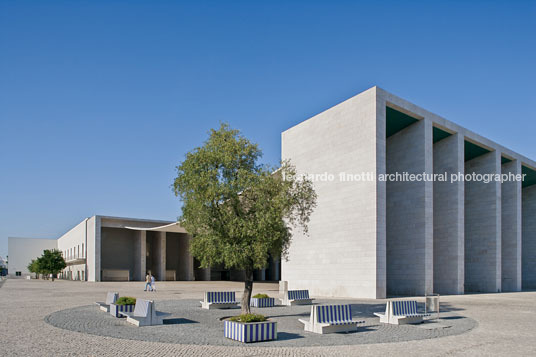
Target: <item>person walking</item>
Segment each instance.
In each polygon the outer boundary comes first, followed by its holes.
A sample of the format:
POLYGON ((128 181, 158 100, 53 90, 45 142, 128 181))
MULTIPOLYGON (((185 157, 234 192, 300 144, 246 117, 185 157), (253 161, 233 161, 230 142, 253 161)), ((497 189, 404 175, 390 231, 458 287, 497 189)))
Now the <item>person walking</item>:
POLYGON ((150 280, 151 284, 151 291, 156 291, 155 281, 155 277, 151 274, 150 280))
POLYGON ((148 291, 149 288, 149 291, 152 291, 152 286, 151 275, 148 273, 147 273, 145 281, 146 283, 144 291, 148 291))

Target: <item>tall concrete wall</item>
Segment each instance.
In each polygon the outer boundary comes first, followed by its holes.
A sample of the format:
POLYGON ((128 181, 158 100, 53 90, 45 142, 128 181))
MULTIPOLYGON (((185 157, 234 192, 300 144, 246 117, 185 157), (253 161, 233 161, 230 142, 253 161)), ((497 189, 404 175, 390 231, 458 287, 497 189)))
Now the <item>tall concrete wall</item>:
MULTIPOLYGON (((388 181, 386 185, 386 230, 387 264, 387 293, 395 295, 422 295, 433 291, 433 181, 388 181)), ((386 170, 388 174, 405 173, 414 174, 433 173, 432 158, 432 129, 431 122, 425 119, 414 124, 387 138, 386 161, 386 170)))
POLYGON ((447 181, 436 180, 433 185, 433 215, 434 233, 433 242, 434 256, 433 260, 434 282, 434 292, 441 294, 464 294, 464 184, 462 180, 451 182, 451 175, 456 175, 464 172, 464 141, 462 136, 457 133, 433 144, 433 156, 434 174, 442 174, 447 173, 447 181))
MULTIPOLYGON (((501 273, 502 285, 502 291, 521 291, 521 211, 522 207, 521 192, 522 186, 520 181, 504 181, 501 186, 501 252, 502 250, 501 261, 502 269, 501 273)), ((502 165, 502 174, 508 174, 521 175, 521 165, 519 161, 515 160, 502 165)))
POLYGON ((317 207, 311 217, 308 237, 295 230, 287 261, 282 259, 282 280, 288 281, 289 289, 308 289, 312 295, 328 296, 380 298, 385 296, 385 283, 378 272, 385 262, 378 258, 376 182, 340 181, 338 175, 342 173, 359 174, 366 171, 376 175, 377 131, 376 113, 377 109, 376 88, 372 88, 282 133, 282 160, 291 159, 299 174, 334 174, 334 181, 315 180, 314 186, 318 196, 317 207))
MULTIPOLYGON (((488 183, 476 181, 465 181, 465 291, 476 292, 496 292, 501 291, 501 182, 493 181, 488 183)), ((465 173, 488 174, 501 174, 501 159, 498 151, 494 151, 465 162, 465 173)))
POLYGON ((20 272, 22 276, 31 274, 27 269, 27 267, 31 260, 40 257, 45 249, 57 249, 57 239, 26 238, 8 237, 8 254, 9 258, 8 263, 8 272, 10 276, 15 276, 16 272, 20 272))
POLYGON ((522 289, 536 289, 536 184, 522 189, 522 289))

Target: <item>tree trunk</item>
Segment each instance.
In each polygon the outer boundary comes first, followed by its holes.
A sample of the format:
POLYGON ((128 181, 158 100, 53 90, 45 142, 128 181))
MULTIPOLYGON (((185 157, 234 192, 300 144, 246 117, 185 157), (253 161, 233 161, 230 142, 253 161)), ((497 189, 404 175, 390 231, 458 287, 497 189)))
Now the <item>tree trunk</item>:
POLYGON ((241 313, 244 314, 249 314, 250 312, 250 299, 252 295, 253 281, 253 270, 251 269, 246 269, 245 272, 245 281, 244 292, 242 297, 241 306, 241 313))

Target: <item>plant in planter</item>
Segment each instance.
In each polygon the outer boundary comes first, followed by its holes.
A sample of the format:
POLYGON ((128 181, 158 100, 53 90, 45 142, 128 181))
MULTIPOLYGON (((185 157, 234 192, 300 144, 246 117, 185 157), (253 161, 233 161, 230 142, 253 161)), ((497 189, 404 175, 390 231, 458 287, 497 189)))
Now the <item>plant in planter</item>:
POLYGON ((263 315, 253 314, 243 314, 239 316, 232 317, 226 320, 225 321, 225 325, 224 336, 227 338, 246 343, 273 340, 277 340, 277 322, 269 320, 263 315))
POLYGON ((256 294, 251 298, 250 305, 253 307, 274 307, 275 303, 275 299, 270 297, 266 294, 256 294))
POLYGON ((136 298, 124 296, 125 297, 121 297, 114 303, 110 304, 110 314, 116 317, 124 317, 118 313, 121 312, 133 312, 136 302, 136 298))

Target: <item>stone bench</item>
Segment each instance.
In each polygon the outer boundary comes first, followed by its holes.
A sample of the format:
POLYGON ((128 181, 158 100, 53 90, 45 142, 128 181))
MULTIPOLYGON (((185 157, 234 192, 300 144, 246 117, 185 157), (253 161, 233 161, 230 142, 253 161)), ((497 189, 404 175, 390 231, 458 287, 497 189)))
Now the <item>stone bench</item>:
POLYGON ((237 302, 235 296, 235 292, 205 292, 204 297, 204 301, 200 301, 202 308, 207 309, 219 309, 234 308, 238 306, 239 302, 237 302))
POLYGON ((430 314, 422 313, 418 313, 418 305, 417 301, 411 300, 397 300, 393 301, 388 301, 386 304, 386 308, 385 313, 373 313, 380 318, 380 322, 398 325, 403 324, 409 324, 422 323, 425 317, 430 316, 430 314))
POLYGON ((311 304, 313 299, 312 300, 309 296, 309 291, 307 290, 288 290, 285 295, 283 299, 281 299, 283 305, 291 306, 294 305, 306 305, 311 304))
POLYGON ((116 292, 108 292, 107 294, 106 301, 104 302, 95 302, 100 308, 100 310, 105 312, 109 312, 110 305, 116 302, 119 296, 120 295, 116 292))
POLYGON ((121 315, 127 317, 127 322, 131 323, 139 327, 143 326, 162 325, 163 323, 164 317, 168 316, 171 314, 162 312, 156 311, 153 301, 141 299, 137 299, 133 312, 117 312, 121 315))
POLYGON ((316 333, 322 334, 338 332, 345 332, 356 331, 357 325, 366 322, 352 319, 351 305, 347 304, 342 305, 317 305, 311 307, 311 314, 309 320, 298 319, 300 322, 304 324, 304 330, 316 333))

